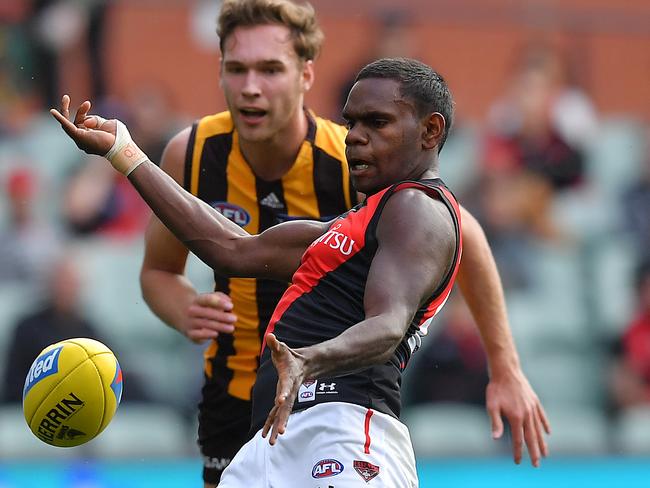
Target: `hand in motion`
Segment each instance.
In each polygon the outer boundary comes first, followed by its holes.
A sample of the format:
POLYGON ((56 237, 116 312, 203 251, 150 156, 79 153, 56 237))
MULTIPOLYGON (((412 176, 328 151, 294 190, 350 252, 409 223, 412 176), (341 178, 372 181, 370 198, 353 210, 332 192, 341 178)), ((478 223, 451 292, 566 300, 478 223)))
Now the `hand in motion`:
POLYGON ((84 101, 78 108, 73 122, 69 120, 69 112, 70 98, 67 94, 62 99, 61 112, 52 108, 50 112, 61 125, 63 129, 81 150, 89 154, 94 154, 103 156, 110 161, 115 169, 127 176, 140 164, 148 160, 147 157, 133 141, 126 126, 120 121, 115 119, 108 120, 96 115, 88 115, 91 105, 90 101, 84 101))
POLYGON ((546 457, 548 453, 548 448, 544 437, 545 433, 550 435, 550 425, 540 401, 522 372, 521 373, 514 376, 492 378, 487 388, 486 401, 492 425, 492 436, 496 439, 502 436, 504 429, 502 417, 506 418, 510 425, 512 434, 512 443, 514 462, 520 464, 522 457, 523 445, 525 441, 532 465, 539 467, 541 456, 546 457))
POLYGON ((91 105, 90 101, 84 101, 78 108, 73 122, 70 119, 70 114, 69 110, 70 102, 70 97, 67 95, 63 95, 61 103, 61 109, 60 113, 57 109, 51 109, 50 112, 61 125, 63 129, 70 137, 80 149, 89 154, 94 154, 104 156, 111 148, 114 144, 117 124, 117 120, 108 120, 96 115, 88 115, 91 105))
POLYGON ((275 404, 268 416, 262 431, 262 436, 266 437, 271 430, 269 444, 274 445, 278 436, 285 432, 287 423, 300 386, 305 379, 305 373, 304 369, 305 363, 304 358, 296 351, 290 348, 284 343, 278 341, 274 334, 267 334, 266 339, 266 344, 270 349, 273 363, 278 373, 278 381, 276 391, 275 404))
POLYGON ((200 343, 206 340, 215 338, 222 333, 230 333, 234 332, 234 324, 237 319, 236 315, 232 313, 233 305, 229 296, 221 292, 212 292, 197 295, 188 308, 186 320, 183 326, 183 332, 192 342, 200 343))

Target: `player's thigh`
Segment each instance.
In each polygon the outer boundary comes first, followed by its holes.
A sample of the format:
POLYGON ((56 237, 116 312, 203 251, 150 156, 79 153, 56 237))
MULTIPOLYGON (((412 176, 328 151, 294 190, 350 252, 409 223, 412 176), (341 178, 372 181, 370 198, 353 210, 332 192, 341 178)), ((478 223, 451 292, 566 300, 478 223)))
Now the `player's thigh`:
POLYGON ((244 445, 222 473, 219 488, 270 488, 267 477, 267 471, 268 467, 267 463, 269 446, 267 440, 262 438, 259 431, 253 438, 244 445))

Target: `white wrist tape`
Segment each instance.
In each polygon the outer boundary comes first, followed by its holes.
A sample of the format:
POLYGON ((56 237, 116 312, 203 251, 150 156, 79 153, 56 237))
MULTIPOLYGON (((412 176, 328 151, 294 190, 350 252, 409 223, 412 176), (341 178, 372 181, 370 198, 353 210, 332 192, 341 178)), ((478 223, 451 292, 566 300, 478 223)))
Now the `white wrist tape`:
POLYGON ((149 159, 146 154, 134 143, 126 126, 121 121, 117 120, 116 137, 114 144, 104 156, 105 158, 109 160, 115 169, 127 176, 138 166, 149 159))

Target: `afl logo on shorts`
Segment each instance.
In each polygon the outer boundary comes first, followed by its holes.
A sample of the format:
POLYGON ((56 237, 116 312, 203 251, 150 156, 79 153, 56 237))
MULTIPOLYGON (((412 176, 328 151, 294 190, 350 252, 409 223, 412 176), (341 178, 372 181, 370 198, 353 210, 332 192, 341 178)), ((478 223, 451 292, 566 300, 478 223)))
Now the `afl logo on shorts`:
POLYGON ((334 459, 324 459, 315 464, 312 470, 312 477, 317 479, 322 478, 334 476, 340 474, 344 470, 344 466, 341 463, 334 459))
POLYGON ((249 213, 244 209, 236 205, 232 204, 228 202, 221 201, 211 202, 211 206, 214 208, 227 218, 238 225, 243 227, 250 223, 251 218, 249 213))

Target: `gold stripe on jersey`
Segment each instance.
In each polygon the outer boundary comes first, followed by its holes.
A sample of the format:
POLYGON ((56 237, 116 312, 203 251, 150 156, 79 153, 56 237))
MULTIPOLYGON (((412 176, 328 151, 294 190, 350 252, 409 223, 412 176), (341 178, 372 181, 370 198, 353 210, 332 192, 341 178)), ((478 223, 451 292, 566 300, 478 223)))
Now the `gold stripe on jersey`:
MULTIPOLYGON (((237 133, 233 129, 230 113, 224 112, 202 118, 196 126, 190 143, 192 150, 187 163, 186 184, 191 192, 210 204, 223 201, 246 210, 251 220, 242 227, 251 234, 258 234, 268 222, 267 207, 261 207, 258 198, 265 197, 257 192, 268 183, 257 180, 241 152, 237 133)), ((276 196, 281 198, 286 208, 286 216, 300 218, 323 218, 342 213, 356 203, 351 200, 349 177, 344 151, 345 128, 311 115, 310 135, 315 127, 315 139, 308 138, 303 142, 294 165, 282 179, 276 196)), ((219 277, 233 301, 234 311, 238 318, 234 333, 229 337, 220 337, 219 342, 213 341, 205 351, 205 372, 209 379, 216 375, 227 383, 227 390, 230 395, 249 401, 256 373, 261 345, 260 334, 267 324, 261 324, 262 317, 267 318, 269 301, 273 294, 266 295, 268 284, 254 279, 232 278, 225 282, 219 277), (228 372, 221 370, 224 365, 228 372)))
POLYGON ((319 209, 312 174, 313 174, 314 166, 312 155, 312 147, 309 142, 304 141, 294 164, 287 174, 282 179, 282 183, 284 190, 284 194, 288 215, 319 216, 319 209))
MULTIPOLYGON (((228 357, 226 366, 234 372, 232 379, 228 386, 228 393, 239 398, 250 399, 251 373, 254 375, 257 368, 257 356, 261 347, 258 330, 260 320, 257 308, 250 305, 256 303, 256 280, 249 278, 230 279, 229 291, 233 304, 233 308, 238 317, 237 327, 238 331, 233 337, 233 347, 237 353, 228 357)), ((250 222, 243 228, 251 234, 256 234, 260 233, 259 218, 259 210, 256 192, 256 178, 240 151, 238 134, 234 131, 231 152, 228 157, 227 176, 227 201, 233 204, 246 209, 250 215, 250 222)))

